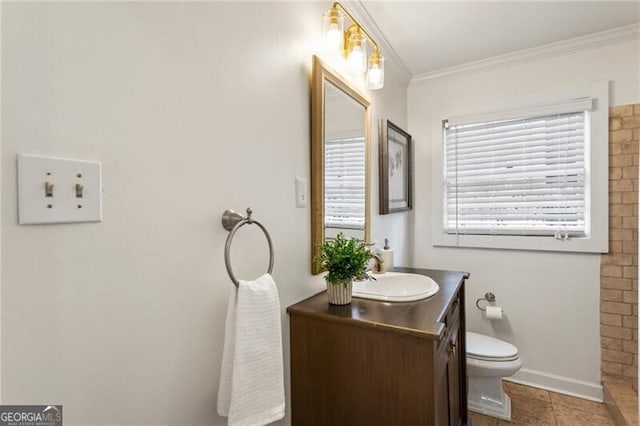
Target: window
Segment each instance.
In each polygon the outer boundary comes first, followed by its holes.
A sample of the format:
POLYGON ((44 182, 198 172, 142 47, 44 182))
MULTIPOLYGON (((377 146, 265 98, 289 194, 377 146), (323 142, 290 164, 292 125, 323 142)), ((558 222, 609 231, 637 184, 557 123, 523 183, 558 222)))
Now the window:
POLYGON ((448 234, 505 235, 544 235, 565 238, 572 236, 583 237, 588 235, 587 172, 585 158, 589 144, 589 114, 587 110, 549 115, 454 125, 445 122, 444 131, 445 176, 444 229, 448 234))
POLYGON ((325 183, 325 227, 332 228, 364 230, 365 221, 365 141, 363 137, 331 139, 325 141, 325 173, 324 177, 325 183))
POLYGON ((608 102, 609 81, 591 83, 591 96, 558 103, 464 116, 433 117, 431 139, 442 142, 432 144, 432 239, 434 246, 603 253, 608 250, 608 102))

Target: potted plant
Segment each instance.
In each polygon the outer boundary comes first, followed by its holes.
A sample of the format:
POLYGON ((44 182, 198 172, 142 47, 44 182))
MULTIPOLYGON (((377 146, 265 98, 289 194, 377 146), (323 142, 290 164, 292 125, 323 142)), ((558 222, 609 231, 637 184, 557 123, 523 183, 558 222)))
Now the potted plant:
POLYGON ((366 272, 367 263, 373 256, 371 252, 366 248, 364 243, 354 238, 349 239, 345 238, 343 234, 339 233, 333 240, 328 240, 319 246, 318 256, 316 260, 321 268, 327 271, 325 278, 327 284, 327 288, 330 304, 341 305, 346 305, 351 303, 352 293, 352 282, 354 278, 361 279, 371 279, 366 272))

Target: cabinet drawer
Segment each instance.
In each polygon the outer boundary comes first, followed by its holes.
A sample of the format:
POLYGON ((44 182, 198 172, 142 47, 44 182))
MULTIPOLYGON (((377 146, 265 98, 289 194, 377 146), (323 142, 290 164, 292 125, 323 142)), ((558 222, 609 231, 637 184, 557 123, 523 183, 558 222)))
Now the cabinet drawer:
POLYGON ((452 334, 453 332, 457 332, 460 322, 460 298, 459 294, 457 294, 451 304, 443 319, 445 326, 443 337, 440 341, 438 345, 438 350, 439 352, 443 350, 448 347, 452 339, 458 341, 452 334))
POLYGON ((457 321, 459 321, 460 315, 460 295, 457 293, 451 304, 447 312, 444 317, 443 321, 447 329, 450 329, 453 324, 457 321))

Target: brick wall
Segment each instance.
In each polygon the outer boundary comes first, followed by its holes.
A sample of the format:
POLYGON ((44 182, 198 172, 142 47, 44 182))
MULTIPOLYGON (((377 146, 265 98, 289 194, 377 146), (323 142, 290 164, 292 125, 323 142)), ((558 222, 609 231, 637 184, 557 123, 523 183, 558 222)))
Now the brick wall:
POLYGON ((637 331, 638 317, 638 180, 640 125, 640 104, 614 107, 610 109, 609 138, 609 253, 601 257, 601 325, 600 329, 602 354, 601 369, 603 382, 622 382, 631 383, 637 391, 638 361, 638 335, 637 331))

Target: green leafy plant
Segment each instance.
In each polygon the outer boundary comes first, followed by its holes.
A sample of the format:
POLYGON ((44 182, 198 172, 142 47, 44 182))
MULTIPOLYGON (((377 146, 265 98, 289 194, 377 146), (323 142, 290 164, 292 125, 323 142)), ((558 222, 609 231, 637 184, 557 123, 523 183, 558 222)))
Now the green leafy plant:
POLYGON ((363 242, 359 241, 355 238, 347 239, 341 232, 332 240, 328 240, 319 246, 319 253, 315 260, 321 268, 326 269, 328 273, 325 278, 327 282, 333 285, 343 284, 347 286, 347 282, 355 278, 360 279, 371 279, 366 272, 367 262, 374 256, 368 251, 363 242))

